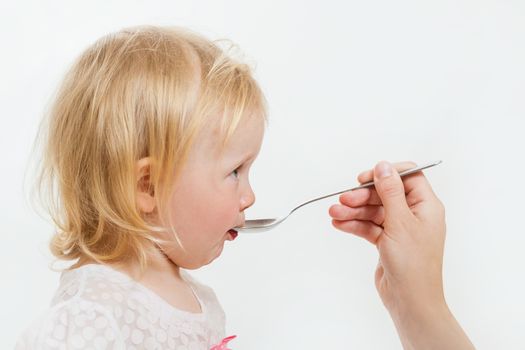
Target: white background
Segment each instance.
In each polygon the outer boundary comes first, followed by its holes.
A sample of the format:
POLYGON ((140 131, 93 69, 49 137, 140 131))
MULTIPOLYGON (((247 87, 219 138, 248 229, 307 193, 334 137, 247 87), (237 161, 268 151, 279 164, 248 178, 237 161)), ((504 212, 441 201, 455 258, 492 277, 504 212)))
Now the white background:
MULTIPOLYGON (((447 209, 447 237, 444 264, 445 293, 451 309, 479 349, 525 349, 525 310, 523 200, 525 196, 523 153, 525 149, 525 2, 500 0, 300 1, 88 1, 5 1, 0 4, 0 28, 1 176, 1 309, 0 349, 12 348, 20 331, 47 306, 58 283, 58 274, 50 271, 47 243, 53 228, 49 220, 38 215, 31 206, 27 189, 32 176, 27 166, 37 126, 55 88, 72 60, 100 36, 135 24, 184 25, 212 39, 229 38, 239 45, 247 61, 256 67, 256 75, 270 103, 270 122, 258 161, 253 166, 252 183, 258 199, 246 217, 279 216, 307 198, 355 186, 357 173, 372 167, 378 160, 427 162, 441 159, 444 163, 425 172, 447 209)), ((236 349, 401 349, 395 329, 374 288, 373 275, 377 259, 377 249, 364 240, 332 229, 327 212, 335 197, 299 210, 276 230, 260 235, 242 236, 227 244, 220 259, 192 274, 214 288, 227 314, 227 334, 239 335, 230 345, 236 349)))

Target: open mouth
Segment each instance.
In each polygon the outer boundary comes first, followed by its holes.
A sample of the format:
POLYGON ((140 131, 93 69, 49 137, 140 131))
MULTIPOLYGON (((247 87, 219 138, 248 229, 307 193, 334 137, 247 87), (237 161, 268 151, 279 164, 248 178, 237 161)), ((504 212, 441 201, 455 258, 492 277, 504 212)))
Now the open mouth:
POLYGON ((229 231, 228 229, 228 234, 230 238, 230 240, 234 240, 238 235, 238 232, 236 230, 232 229, 230 229, 229 231))

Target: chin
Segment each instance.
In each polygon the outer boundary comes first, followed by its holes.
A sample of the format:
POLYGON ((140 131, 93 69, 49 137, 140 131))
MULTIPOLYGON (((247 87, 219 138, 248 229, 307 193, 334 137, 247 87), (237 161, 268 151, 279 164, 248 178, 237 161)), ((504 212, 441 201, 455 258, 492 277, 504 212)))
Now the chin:
POLYGON ((206 259, 206 260, 190 262, 180 265, 178 266, 180 267, 189 270, 195 270, 207 265, 208 265, 214 261, 220 254, 218 256, 206 259))
MULTIPOLYGON (((210 264, 219 257, 222 253, 225 244, 219 244, 214 250, 210 250, 209 254, 207 256, 201 257, 197 259, 186 259, 189 261, 183 261, 175 262, 176 265, 182 268, 189 270, 195 270, 210 264)), ((180 260, 185 260, 184 258, 180 260)))
POLYGON ((216 256, 209 258, 206 262, 201 265, 202 266, 208 265, 210 264, 218 258, 219 258, 222 252, 222 247, 217 254, 216 256))
POLYGON ((206 264, 191 263, 190 264, 186 264, 180 265, 178 266, 187 270, 194 270, 198 269, 206 264))

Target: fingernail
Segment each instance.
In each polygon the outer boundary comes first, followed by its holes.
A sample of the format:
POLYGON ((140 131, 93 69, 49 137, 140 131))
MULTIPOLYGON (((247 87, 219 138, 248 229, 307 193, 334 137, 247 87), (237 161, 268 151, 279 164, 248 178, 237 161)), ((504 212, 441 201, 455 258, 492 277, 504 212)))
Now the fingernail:
POLYGON ((376 167, 377 178, 384 178, 389 176, 392 175, 392 169, 391 165, 387 162, 385 161, 381 161, 376 167))

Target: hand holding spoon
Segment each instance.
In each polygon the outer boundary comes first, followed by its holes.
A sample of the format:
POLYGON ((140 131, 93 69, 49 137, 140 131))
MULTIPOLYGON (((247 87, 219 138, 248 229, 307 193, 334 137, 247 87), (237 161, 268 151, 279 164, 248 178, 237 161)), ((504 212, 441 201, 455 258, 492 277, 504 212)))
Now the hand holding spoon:
MULTIPOLYGON (((294 212, 298 209, 308 204, 333 196, 362 188, 374 187, 374 182, 371 181, 356 187, 322 196, 305 202, 299 205, 290 211, 288 215, 280 218, 272 218, 258 219, 246 220, 244 226, 235 228, 236 231, 243 233, 256 233, 268 231, 274 228, 286 219, 294 212)), ((410 169, 404 171, 398 174, 402 177, 432 167, 441 163, 443 161, 438 161, 436 162, 430 163, 410 169)))

